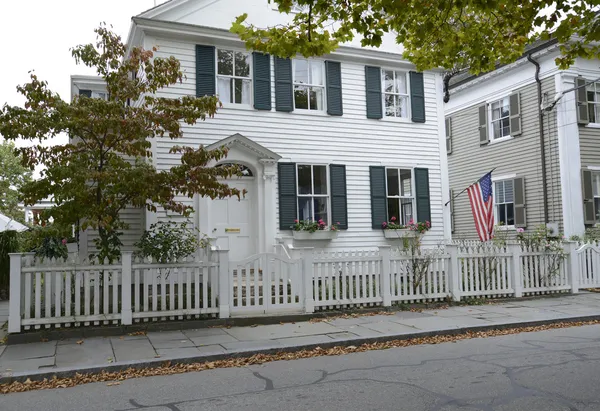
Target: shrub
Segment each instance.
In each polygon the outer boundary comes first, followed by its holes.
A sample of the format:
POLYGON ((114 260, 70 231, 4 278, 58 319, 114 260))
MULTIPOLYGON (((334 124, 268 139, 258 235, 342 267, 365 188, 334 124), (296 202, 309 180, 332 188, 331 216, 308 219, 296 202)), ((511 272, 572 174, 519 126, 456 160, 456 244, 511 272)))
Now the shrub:
POLYGON ((146 230, 139 241, 135 245, 139 250, 136 254, 145 258, 151 257, 153 261, 164 263, 177 260, 184 257, 194 254, 198 249, 207 246, 208 242, 205 236, 199 239, 198 230, 188 227, 188 222, 183 223, 179 223, 172 221, 161 221, 151 225, 150 230, 146 230))

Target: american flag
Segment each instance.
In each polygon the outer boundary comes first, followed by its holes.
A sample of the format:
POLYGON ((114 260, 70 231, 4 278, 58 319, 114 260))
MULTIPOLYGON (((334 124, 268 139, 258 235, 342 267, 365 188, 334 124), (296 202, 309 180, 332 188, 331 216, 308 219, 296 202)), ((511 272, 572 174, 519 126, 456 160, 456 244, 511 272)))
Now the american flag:
POLYGON ((468 187, 467 191, 471 206, 477 232, 481 241, 489 241, 493 235, 494 221, 493 206, 492 187, 491 172, 486 174, 474 184, 468 187))

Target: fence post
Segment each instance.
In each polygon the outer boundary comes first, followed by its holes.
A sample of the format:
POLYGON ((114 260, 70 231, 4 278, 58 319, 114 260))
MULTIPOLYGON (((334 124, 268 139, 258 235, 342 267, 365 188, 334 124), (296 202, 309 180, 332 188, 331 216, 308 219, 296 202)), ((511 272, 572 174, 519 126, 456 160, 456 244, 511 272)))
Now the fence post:
POLYGON ((383 300, 383 306, 387 307, 391 306, 391 264, 390 260, 391 256, 391 245, 382 245, 384 246, 379 246, 379 250, 381 258, 381 265, 382 263, 381 272, 382 277, 381 280, 381 293, 383 300))
POLYGON ((461 300, 460 286, 461 274, 458 256, 458 246, 454 244, 450 244, 446 246, 446 248, 450 256, 450 266, 448 272, 448 276, 449 292, 452 297, 453 301, 457 302, 461 300))
MULTIPOLYGON (((218 270, 219 276, 218 280, 219 310, 219 318, 230 318, 230 298, 231 290, 229 266, 229 257, 228 250, 219 250, 217 250, 218 260, 218 270)), ((237 277, 241 279, 241 276, 237 277)))
POLYGON ((570 243, 566 243, 569 257, 568 258, 569 263, 567 267, 566 267, 569 271, 568 279, 571 281, 571 293, 575 294, 579 292, 580 279, 581 273, 579 264, 578 253, 577 251, 578 247, 577 243, 573 242, 568 242, 570 243))
POLYGON ((121 298, 121 325, 132 325, 132 306, 131 301, 132 289, 131 285, 132 281, 132 251, 124 251, 122 254, 122 275, 121 298))
POLYGON ((313 292, 314 270, 314 249, 315 248, 311 247, 304 248, 302 263, 303 271, 302 281, 303 280, 304 305, 304 309, 305 313, 314 313, 315 307, 313 292))
MULTIPOLYGON (((9 300, 9 316, 8 333, 19 333, 21 330, 21 300, 22 296, 21 291, 21 262, 22 254, 18 253, 9 253, 10 263, 10 277, 9 300)), ((29 309, 32 307, 25 307, 25 309, 29 309)))
POLYGON ((512 258, 512 280, 515 298, 519 298, 523 296, 523 276, 521 260, 521 248, 520 244, 508 244, 507 246, 512 258))

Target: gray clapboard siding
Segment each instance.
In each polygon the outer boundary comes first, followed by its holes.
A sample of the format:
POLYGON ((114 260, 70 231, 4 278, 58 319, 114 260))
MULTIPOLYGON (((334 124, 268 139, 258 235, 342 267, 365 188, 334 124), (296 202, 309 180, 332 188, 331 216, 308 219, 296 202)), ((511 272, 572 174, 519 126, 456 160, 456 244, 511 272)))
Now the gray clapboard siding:
MULTIPOLYGON (((166 138, 157 141, 156 166, 163 170, 179 163, 178 157, 167 152, 174 144, 187 145, 210 144, 236 133, 240 133, 275 152, 287 160, 342 164, 346 165, 348 214, 349 231, 340 232, 340 237, 327 245, 332 248, 362 248, 388 244, 380 230, 371 229, 371 202, 369 182, 369 165, 402 165, 423 167, 429 169, 432 229, 424 239, 432 245, 438 244, 443 234, 443 213, 440 162, 440 146, 439 127, 443 127, 443 117, 439 118, 435 95, 436 91, 435 75, 429 71, 424 73, 425 108, 426 122, 421 124, 383 119, 376 122, 366 119, 365 64, 341 62, 341 72, 343 83, 343 115, 289 113, 221 108, 214 118, 191 126, 184 126, 184 138, 173 142, 166 138)), ((151 43, 160 46, 156 56, 166 57, 173 55, 181 61, 182 68, 187 76, 181 84, 162 90, 159 95, 169 97, 195 94, 194 45, 179 41, 163 39, 152 39, 151 43)), ((273 64, 272 66, 272 102, 275 103, 273 64)), ((329 58, 335 62, 335 53, 329 58)))
MULTIPOLYGON (((145 229, 145 209, 139 208, 127 208, 119 212, 123 222, 124 222, 128 225, 128 229, 121 230, 124 234, 120 237, 123 244, 122 250, 127 251, 134 250, 134 243, 139 241, 145 229)), ((89 253, 97 253, 93 239, 98 238, 98 232, 95 230, 90 230, 87 235, 87 245, 89 253)))
MULTIPOLYGON (((516 173, 518 177, 524 177, 526 190, 525 197, 528 229, 533 229, 544 222, 543 197, 541 164, 539 142, 539 124, 537 108, 537 91, 536 84, 532 83, 520 89, 522 120, 522 134, 508 141, 480 145, 478 110, 481 102, 448 116, 452 118, 452 154, 448 156, 450 185, 451 189, 458 193, 493 168, 497 167, 492 176, 498 176, 516 173)), ((553 111, 544 120, 549 216, 550 221, 562 221, 560 177, 556 123, 556 115, 553 111)), ((467 195, 464 193, 454 201, 454 238, 477 238, 475 227, 467 195)), ((542 91, 554 95, 554 77, 542 80, 542 91)))
POLYGON ((600 166, 600 129, 590 127, 580 126, 579 129, 581 163, 582 167, 593 166, 600 166))

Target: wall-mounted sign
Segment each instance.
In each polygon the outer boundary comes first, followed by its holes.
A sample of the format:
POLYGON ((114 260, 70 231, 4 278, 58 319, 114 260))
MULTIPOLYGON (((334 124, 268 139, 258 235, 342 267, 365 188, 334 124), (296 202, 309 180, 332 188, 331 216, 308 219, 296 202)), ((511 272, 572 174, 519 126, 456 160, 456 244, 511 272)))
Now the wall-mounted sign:
POLYGON ((241 231, 241 229, 239 228, 225 228, 225 233, 240 233, 241 231))

